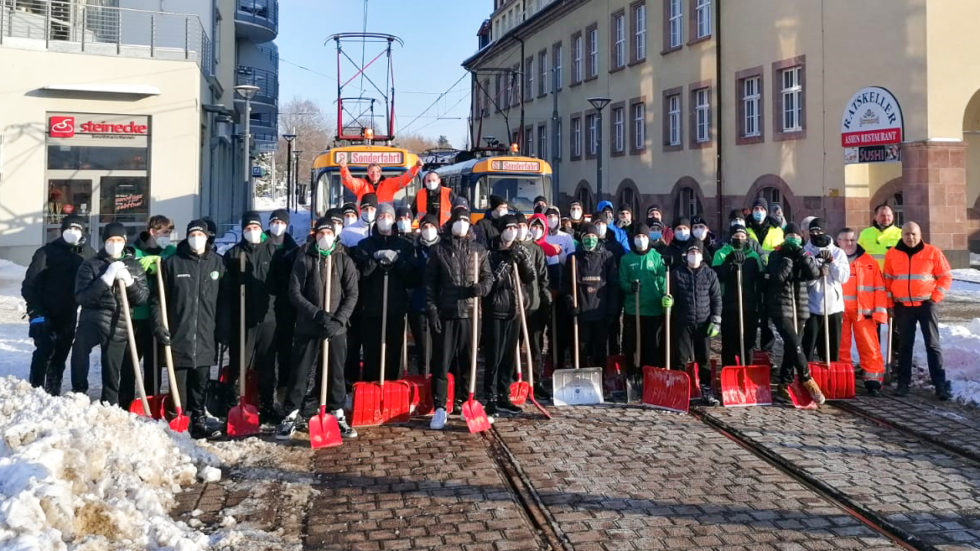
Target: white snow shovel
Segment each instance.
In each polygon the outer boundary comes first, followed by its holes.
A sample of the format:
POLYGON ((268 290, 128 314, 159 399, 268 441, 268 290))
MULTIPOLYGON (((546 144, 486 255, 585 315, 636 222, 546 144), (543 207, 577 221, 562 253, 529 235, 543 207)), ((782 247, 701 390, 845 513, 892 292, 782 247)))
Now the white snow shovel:
MULTIPOLYGON (((580 355, 578 317, 573 315, 573 347, 574 369, 556 369, 553 374, 553 402, 555 406, 576 405, 591 405, 603 403, 602 383, 603 371, 601 367, 580 368, 580 355)), ((577 288, 577 272, 576 259, 575 255, 570 255, 572 295, 573 308, 578 309, 577 288)))

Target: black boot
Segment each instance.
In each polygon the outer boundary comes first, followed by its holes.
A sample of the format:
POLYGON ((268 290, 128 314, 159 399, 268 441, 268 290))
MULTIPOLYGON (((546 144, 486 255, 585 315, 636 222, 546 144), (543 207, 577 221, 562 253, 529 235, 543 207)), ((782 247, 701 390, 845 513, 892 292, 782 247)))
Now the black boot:
POLYGON ((864 384, 867 395, 872 397, 876 397, 880 396, 881 392, 881 384, 877 381, 865 381, 864 384))
POLYGON ((951 385, 950 381, 946 381, 941 384, 937 386, 936 394, 939 401, 947 401, 952 398, 951 385))
POLYGON ((502 397, 496 401, 496 405, 497 409, 502 413, 507 414, 517 414, 523 411, 520 407, 512 403, 508 397, 502 397))

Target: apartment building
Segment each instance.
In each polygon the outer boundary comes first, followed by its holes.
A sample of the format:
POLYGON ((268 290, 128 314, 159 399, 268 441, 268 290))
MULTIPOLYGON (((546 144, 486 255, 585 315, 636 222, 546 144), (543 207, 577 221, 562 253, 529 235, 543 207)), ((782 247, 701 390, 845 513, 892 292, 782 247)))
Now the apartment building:
POLYGON ((553 163, 557 198, 563 206, 574 197, 591 206, 598 202, 598 162, 602 161, 601 198, 642 210, 657 203, 673 216, 703 213, 714 226, 726 226, 728 212, 761 196, 780 204, 793 220, 812 214, 826 217, 834 227, 869 225, 873 206, 888 202, 902 219, 921 222, 927 239, 946 250, 956 266, 968 264, 968 242, 980 253, 980 59, 980 42, 970 28, 980 14, 980 3, 914 0, 494 0, 491 16, 479 30, 478 51, 462 63, 472 74, 472 139, 494 138, 519 143, 523 151, 553 163), (590 99, 610 100, 598 112, 590 99))

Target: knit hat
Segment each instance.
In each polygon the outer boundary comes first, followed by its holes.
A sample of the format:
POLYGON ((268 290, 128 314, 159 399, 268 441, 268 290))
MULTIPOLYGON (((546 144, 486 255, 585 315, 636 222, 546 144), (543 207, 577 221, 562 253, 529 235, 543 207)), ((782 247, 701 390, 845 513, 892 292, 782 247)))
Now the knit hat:
POLYGON ((400 206, 395 209, 395 214, 396 218, 412 218, 412 210, 404 206, 400 206))
POLYGON ((658 212, 662 214, 662 211, 659 205, 654 204, 648 207, 646 212, 648 217, 654 211, 658 212))
POLYGON ((650 230, 655 229, 662 230, 664 227, 663 223, 657 220, 654 220, 650 222, 649 227, 650 230))
POLYGON ((679 226, 684 226, 691 227, 691 219, 685 216, 682 216, 675 219, 674 223, 672 224, 672 228, 676 228, 679 226))
POLYGON ((762 197, 757 197, 752 204, 752 208, 758 207, 762 207, 767 211, 769 211, 769 205, 766 199, 762 197))
POLYGON ((778 212, 782 213, 783 211, 781 204, 777 202, 773 202, 769 204, 769 210, 774 213, 778 211, 778 212))
POLYGON ((210 237, 216 236, 217 226, 213 219, 208 216, 201 218, 205 223, 207 227, 208 233, 210 237))
POLYGON ((595 224, 589 223, 584 225, 582 235, 592 234, 598 237, 602 237, 598 235, 598 230, 595 224))
POLYGON ((452 207, 456 207, 461 206, 469 210, 469 203, 465 196, 461 195, 456 195, 452 201, 452 207))
POLYGON ((61 230, 64 231, 73 227, 80 230, 84 233, 86 226, 86 221, 84 217, 73 214, 69 214, 63 219, 61 225, 61 230))
POLYGON ((731 227, 731 234, 733 235, 740 232, 743 233, 747 234, 747 230, 745 226, 741 224, 737 224, 731 227))
POLYGON ((509 226, 514 225, 514 226, 518 225, 518 221, 516 216, 511 214, 503 215, 499 220, 498 226, 501 230, 509 226))
MULTIPOLYGON (((826 221, 822 218, 817 217, 812 219, 809 223, 808 228, 810 230, 815 230, 813 229, 824 231, 826 234, 826 221)), ((789 227, 787 224, 787 228, 789 227)))
POLYGON ((339 208, 332 208, 327 210, 324 216, 325 217, 331 220, 335 223, 343 223, 343 215, 344 211, 339 208))
POLYGON ((330 230, 332 234, 334 230, 333 221, 330 217, 326 216, 322 216, 315 221, 314 227, 314 231, 318 232, 322 230, 330 230))
POLYGON ((525 224, 527 223, 527 219, 525 215, 519 211, 514 214, 518 224, 525 224))
POLYGON ((569 206, 570 208, 573 207, 577 206, 581 208, 583 206, 581 202, 582 201, 574 200, 570 202, 569 206))
POLYGON ((382 203, 377 208, 377 216, 380 216, 384 214, 390 214, 393 218, 395 215, 395 210, 391 203, 382 203))
POLYGON ((632 215, 632 210, 631 206, 624 204, 622 206, 621 204, 617 212, 621 212, 626 211, 630 212, 632 215))
POLYGON ((189 236, 193 232, 198 231, 203 232, 206 236, 209 232, 208 231, 207 223, 203 220, 198 219, 190 221, 187 225, 185 235, 189 236))
POLYGON ((430 214, 425 214, 421 219, 419 223, 419 228, 427 224, 431 224, 437 228, 439 227, 439 219, 436 215, 430 214))
POLYGON ((648 235, 650 231, 650 227, 645 223, 641 223, 636 226, 635 235, 648 235))
POLYGON ((357 206, 353 203, 345 203, 341 208, 342 215, 345 215, 349 213, 357 215, 357 206))
POLYGON ((794 222, 789 222, 784 229, 784 235, 793 234, 800 236, 802 235, 801 231, 798 225, 794 222))
POLYGON ((540 196, 535 197, 533 201, 533 203, 543 202, 547 202, 547 199, 542 195, 538 195, 540 196))
POLYGON ((560 216, 560 211, 558 207, 554 205, 549 205, 545 210, 543 214, 545 214, 545 216, 553 215, 560 216))
POLYGON ((107 240, 113 237, 122 237, 125 241, 127 234, 125 227, 121 223, 115 222, 111 222, 104 227, 103 234, 103 241, 107 240))
POLYGON ((289 210, 283 209, 277 209, 272 212, 269 219, 270 224, 274 221, 280 221, 288 224, 290 220, 289 210))
POLYGON ((367 206, 372 206, 378 209, 378 199, 376 193, 366 193, 361 197, 360 204, 360 208, 363 208, 367 206))
POLYGON ((469 221, 470 214, 469 210, 462 206, 453 208, 452 212, 449 219, 448 223, 452 224, 453 223, 460 220, 464 220, 469 221))
POLYGON ((686 251, 696 250, 703 253, 703 246, 702 241, 696 238, 691 238, 689 241, 685 250, 686 251))
POLYGON ((253 224, 257 225, 262 226, 262 222, 260 214, 256 211, 248 211, 243 214, 241 221, 241 227, 243 230, 248 226, 253 224))
POLYGON ((728 219, 729 221, 737 219, 746 219, 742 209, 733 209, 729 214, 728 219))
POLYGON ((698 225, 702 225, 706 226, 708 225, 703 216, 699 215, 696 215, 691 218, 691 226, 698 225))
POLYGON ((505 198, 498 195, 490 195, 489 199, 490 209, 495 209, 500 206, 507 204, 507 200, 505 198))

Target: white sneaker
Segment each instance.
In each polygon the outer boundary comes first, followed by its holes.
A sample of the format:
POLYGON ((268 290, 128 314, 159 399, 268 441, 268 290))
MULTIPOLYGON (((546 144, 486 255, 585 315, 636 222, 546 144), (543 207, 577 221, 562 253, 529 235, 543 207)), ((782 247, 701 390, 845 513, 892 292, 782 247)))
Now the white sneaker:
POLYGON ((430 423, 430 429, 438 430, 442 430, 445 426, 447 421, 447 416, 446 412, 444 408, 438 408, 435 412, 430 423))

